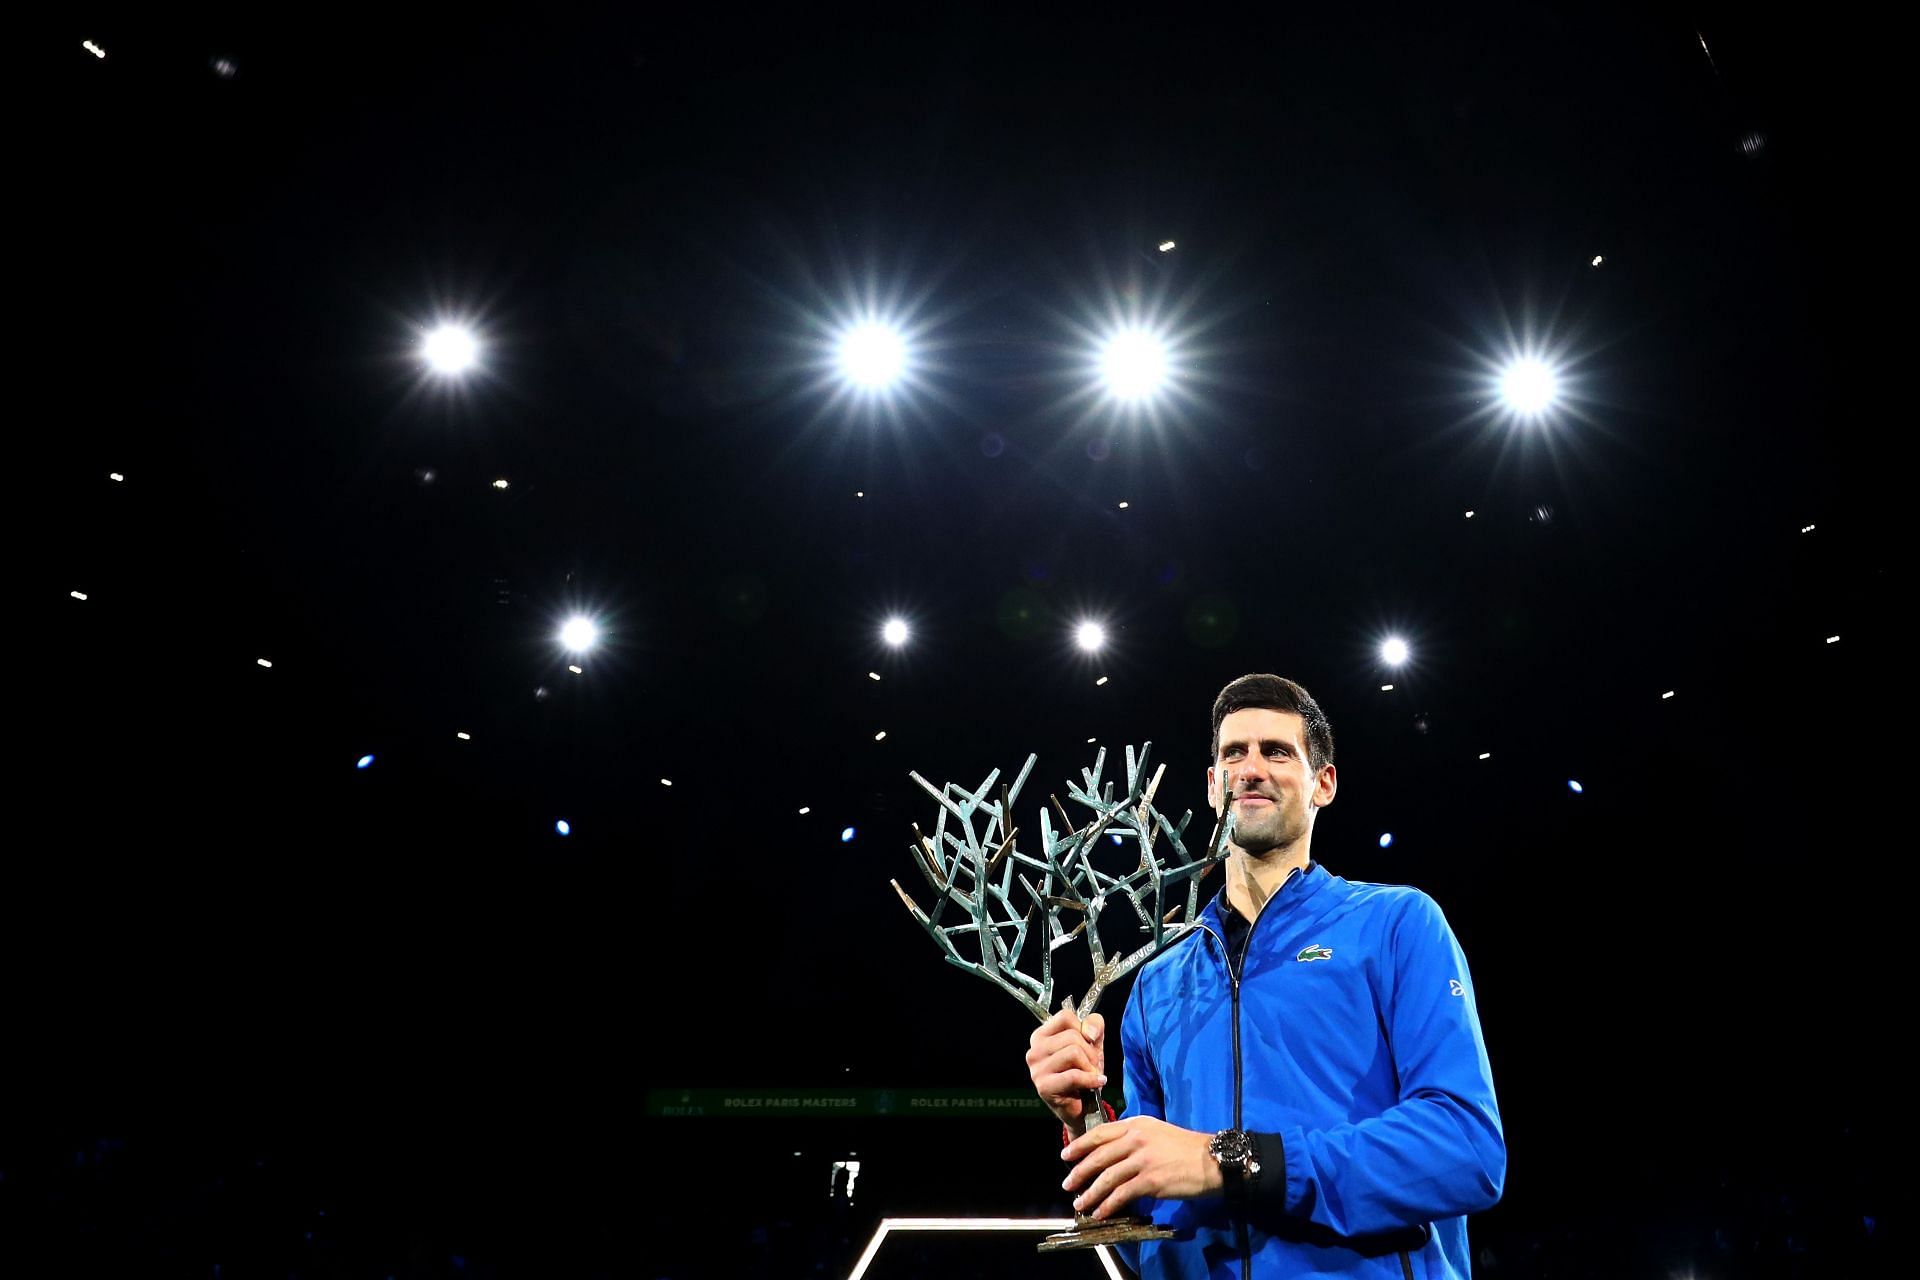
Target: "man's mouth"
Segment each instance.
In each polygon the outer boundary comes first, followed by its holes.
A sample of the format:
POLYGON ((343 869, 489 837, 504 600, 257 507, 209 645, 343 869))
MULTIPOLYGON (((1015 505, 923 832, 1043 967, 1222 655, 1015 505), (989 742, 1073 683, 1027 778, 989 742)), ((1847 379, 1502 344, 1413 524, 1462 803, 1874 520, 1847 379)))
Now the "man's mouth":
POLYGON ((1253 795, 1244 795, 1237 798, 1237 803, 1248 805, 1264 805, 1272 803, 1271 799, 1263 796, 1253 795))

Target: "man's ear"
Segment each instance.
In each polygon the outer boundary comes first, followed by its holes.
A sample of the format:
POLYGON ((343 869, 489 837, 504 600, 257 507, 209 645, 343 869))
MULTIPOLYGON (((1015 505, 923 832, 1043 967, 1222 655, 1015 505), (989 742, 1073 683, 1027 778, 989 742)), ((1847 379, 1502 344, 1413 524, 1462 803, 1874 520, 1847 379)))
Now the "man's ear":
POLYGON ((1210 765, 1207 770, 1207 795, 1209 805, 1217 814, 1220 808, 1220 800, 1216 792, 1216 769, 1210 765))
POLYGON ((1337 776, 1334 764, 1327 764, 1321 771, 1316 783, 1314 806, 1323 807, 1332 803, 1337 790, 1337 776))

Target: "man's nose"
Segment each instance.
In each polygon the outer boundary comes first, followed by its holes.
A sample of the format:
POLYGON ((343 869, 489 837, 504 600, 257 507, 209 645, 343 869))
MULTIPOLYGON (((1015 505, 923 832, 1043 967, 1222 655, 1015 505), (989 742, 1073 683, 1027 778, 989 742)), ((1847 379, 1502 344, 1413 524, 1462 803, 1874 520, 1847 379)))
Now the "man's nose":
POLYGON ((1267 776, 1264 760, 1258 757, 1248 757, 1237 771, 1230 772, 1230 783, 1236 791, 1246 790, 1251 786, 1265 780, 1267 776))

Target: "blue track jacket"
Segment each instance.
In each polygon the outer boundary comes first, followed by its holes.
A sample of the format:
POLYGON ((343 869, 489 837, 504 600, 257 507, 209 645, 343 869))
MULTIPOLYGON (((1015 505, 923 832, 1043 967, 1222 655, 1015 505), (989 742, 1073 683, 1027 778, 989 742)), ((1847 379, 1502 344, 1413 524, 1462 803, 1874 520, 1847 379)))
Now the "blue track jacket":
POLYGON ((1271 896, 1246 934, 1240 982, 1231 978, 1219 900, 1209 903, 1196 930, 1139 970, 1122 1022, 1127 1115, 1150 1115, 1202 1133, 1237 1127, 1256 1133, 1261 1166, 1249 1205, 1236 1208, 1220 1197, 1186 1201, 1142 1198, 1131 1209, 1179 1231, 1180 1238, 1127 1246, 1128 1261, 1146 1277, 1282 1280, 1355 1276, 1405 1280, 1471 1275, 1466 1216, 1498 1202, 1506 1173, 1505 1143, 1467 961, 1437 903, 1417 888, 1347 881, 1314 863, 1271 896))

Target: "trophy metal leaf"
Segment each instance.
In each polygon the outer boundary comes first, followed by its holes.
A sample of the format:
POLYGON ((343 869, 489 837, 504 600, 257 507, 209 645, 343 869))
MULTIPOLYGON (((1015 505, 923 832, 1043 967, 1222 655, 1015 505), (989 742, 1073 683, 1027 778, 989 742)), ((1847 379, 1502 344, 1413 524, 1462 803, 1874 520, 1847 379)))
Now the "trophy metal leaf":
MULTIPOLYGON (((1051 1015, 1055 979, 1052 953, 1082 937, 1093 959, 1093 982, 1077 1003, 1069 994, 1061 1005, 1087 1017, 1110 987, 1197 926, 1201 880, 1227 853, 1234 820, 1231 810, 1217 818, 1205 850, 1196 858, 1183 843, 1192 810, 1172 825, 1153 805, 1166 766, 1147 776, 1150 742, 1137 753, 1127 745, 1125 793, 1116 799, 1114 781, 1101 782, 1107 753, 1101 748, 1091 769, 1081 770, 1081 784, 1067 783, 1068 799, 1090 812, 1084 824, 1076 824, 1056 795, 1038 811, 1040 858, 1019 850, 1013 809, 1038 757, 1031 754, 1011 787, 1001 784, 997 768, 973 791, 951 782, 938 789, 915 771, 909 775, 941 805, 931 840, 914 823, 913 857, 934 896, 932 910, 924 910, 897 882, 890 882, 913 917, 937 944, 946 961, 1007 991, 1042 1023, 1051 1015), (1122 903, 1131 911, 1146 942, 1110 956, 1099 930, 1105 911, 1122 903), (1129 871, 1110 873, 1096 868, 1093 855, 1110 836, 1137 844, 1138 861, 1129 871), (1020 967, 1031 946, 1037 954, 1038 977, 1020 967), (1155 851, 1162 837, 1169 851, 1165 858, 1155 851), (963 940, 979 959, 962 953, 963 940), (950 907, 959 919, 944 924, 950 907)), ((1049 1237, 1038 1246, 1041 1252, 1171 1235, 1142 1217, 1095 1221, 1077 1214, 1075 1230, 1049 1237)), ((1105 1121, 1097 1089, 1082 1097, 1082 1132, 1105 1121)))

